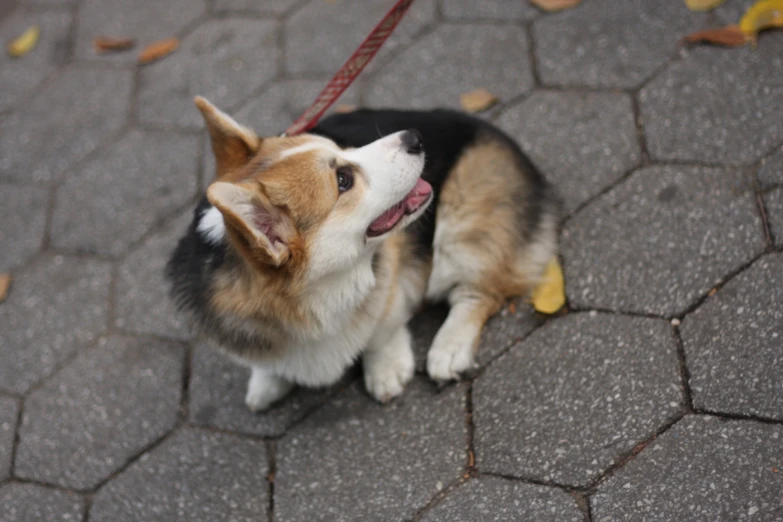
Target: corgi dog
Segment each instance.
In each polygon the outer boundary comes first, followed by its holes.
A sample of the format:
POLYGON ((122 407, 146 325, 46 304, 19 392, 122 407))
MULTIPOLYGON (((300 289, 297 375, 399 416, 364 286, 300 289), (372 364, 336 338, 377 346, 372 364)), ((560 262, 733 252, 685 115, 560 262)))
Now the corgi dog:
POLYGON ((286 395, 296 385, 316 387, 333 384, 361 357, 366 390, 381 403, 400 395, 415 372, 408 321, 424 302, 447 301, 451 309, 428 351, 426 369, 431 378, 440 382, 456 379, 472 367, 483 325, 510 297, 526 294, 537 285, 548 262, 556 255, 560 205, 555 192, 511 138, 487 122, 457 111, 360 110, 328 117, 306 135, 261 138, 199 96, 195 101, 206 122, 216 163, 216 176, 194 213, 192 222, 165 269, 174 300, 192 319, 200 334, 221 350, 252 369, 245 400, 251 411, 262 411, 286 395))

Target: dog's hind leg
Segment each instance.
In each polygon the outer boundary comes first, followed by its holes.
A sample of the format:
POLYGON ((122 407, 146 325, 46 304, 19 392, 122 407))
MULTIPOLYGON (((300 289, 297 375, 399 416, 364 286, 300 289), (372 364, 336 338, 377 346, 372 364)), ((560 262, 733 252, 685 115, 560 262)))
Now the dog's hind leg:
POLYGON ((252 366, 245 402, 249 409, 254 412, 264 411, 275 402, 279 400, 289 393, 294 386, 294 384, 272 373, 266 368, 259 366, 252 366))

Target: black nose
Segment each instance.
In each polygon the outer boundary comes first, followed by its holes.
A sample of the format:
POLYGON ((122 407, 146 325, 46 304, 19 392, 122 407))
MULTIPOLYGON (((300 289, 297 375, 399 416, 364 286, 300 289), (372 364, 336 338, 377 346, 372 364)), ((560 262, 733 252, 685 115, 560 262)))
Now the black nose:
POLYGON ((401 138, 402 143, 405 148, 406 152, 410 154, 419 154, 423 152, 423 145, 421 137, 417 130, 405 130, 401 138))

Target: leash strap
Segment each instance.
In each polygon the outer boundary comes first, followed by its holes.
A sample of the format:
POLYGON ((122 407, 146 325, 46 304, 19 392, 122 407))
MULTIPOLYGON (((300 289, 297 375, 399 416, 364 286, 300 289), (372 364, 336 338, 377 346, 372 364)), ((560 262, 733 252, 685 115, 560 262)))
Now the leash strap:
POLYGON ((325 112, 353 82, 365 67, 377 53, 401 20, 414 0, 399 0, 370 33, 353 54, 338 71, 308 109, 285 131, 284 135, 291 136, 305 132, 313 128, 325 112))

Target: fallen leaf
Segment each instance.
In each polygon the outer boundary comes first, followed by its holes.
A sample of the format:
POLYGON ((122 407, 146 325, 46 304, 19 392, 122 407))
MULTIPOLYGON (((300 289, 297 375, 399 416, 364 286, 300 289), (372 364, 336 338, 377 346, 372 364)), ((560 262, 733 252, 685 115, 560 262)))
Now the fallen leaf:
POLYGON ((747 10, 740 21, 739 28, 748 38, 755 46, 758 33, 763 30, 778 27, 783 27, 783 0, 759 0, 747 10))
POLYGON ((0 302, 3 302, 6 298, 8 294, 8 291, 10 287, 11 279, 11 275, 6 273, 4 274, 0 274, 0 302))
POLYGON ((530 3, 539 8, 545 11, 552 12, 572 8, 579 4, 583 0, 529 0, 530 3))
POLYGON ((708 292, 707 296, 710 297, 714 296, 717 292, 718 290, 716 286, 715 288, 713 288, 708 292))
POLYGON ((160 59, 168 55, 177 49, 179 45, 179 41, 176 37, 154 42, 141 51, 137 60, 139 64, 147 64, 160 59))
POLYGON ((516 306, 515 302, 512 301, 508 306, 508 310, 510 314, 515 315, 516 313, 516 306))
POLYGON ((93 41, 93 45, 96 52, 101 53, 112 51, 118 51, 130 49, 134 46, 135 42, 134 38, 122 38, 100 37, 96 37, 93 41))
POLYGON ((468 453, 468 468, 473 468, 475 465, 475 458, 473 450, 469 450, 468 453))
POLYGON ((475 113, 485 110, 497 103, 498 99, 496 96, 485 89, 479 88, 460 95, 460 103, 462 108, 468 112, 475 113))
POLYGON ((779 469, 774 467, 772 469, 773 474, 774 473, 778 473, 779 471, 779 469))
POLYGON ((13 57, 20 57, 29 52, 34 48, 38 41, 40 33, 38 26, 31 26, 18 37, 9 43, 8 50, 9 55, 13 57))
POLYGON ((355 105, 345 104, 340 104, 336 106, 335 105, 334 112, 338 114, 342 114, 349 113, 355 111, 357 107, 355 105))
POLYGON ((564 280, 563 273, 557 258, 553 258, 546 267, 542 281, 532 294, 532 303, 536 311, 547 314, 552 314, 558 311, 565 303, 564 280))
POLYGON ((685 3, 688 8, 693 11, 708 11, 722 4, 726 0, 685 0, 685 3))
POLYGON ((691 43, 706 43, 716 45, 731 47, 744 46, 748 41, 748 37, 742 32, 738 26, 734 25, 730 25, 725 27, 694 32, 684 37, 684 41, 691 43))

